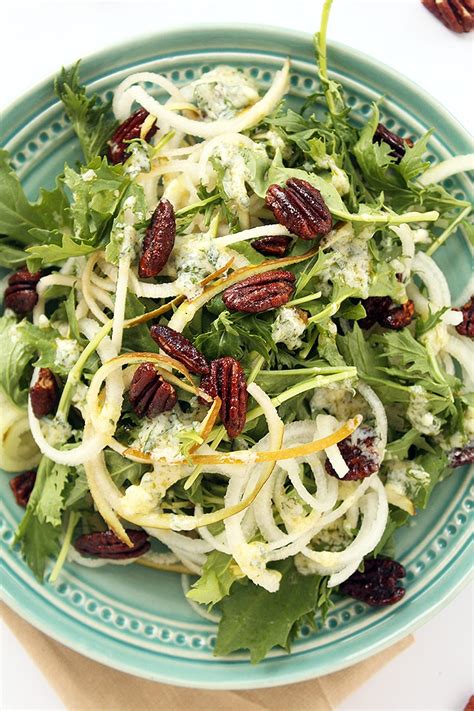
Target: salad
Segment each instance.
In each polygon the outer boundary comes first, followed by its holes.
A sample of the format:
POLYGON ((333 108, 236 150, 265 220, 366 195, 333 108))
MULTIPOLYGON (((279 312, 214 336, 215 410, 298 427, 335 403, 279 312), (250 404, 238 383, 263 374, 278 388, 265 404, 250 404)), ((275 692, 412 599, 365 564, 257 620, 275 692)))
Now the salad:
POLYGON ((440 185, 449 176, 474 168, 473 156, 456 156, 434 166, 424 159, 432 132, 409 138, 396 135, 379 121, 379 101, 363 126, 352 116, 341 86, 327 76, 326 37, 331 0, 326 0, 315 44, 320 86, 296 112, 286 101, 291 61, 285 59, 265 92, 245 71, 218 65, 184 86, 151 71, 133 74, 117 85, 110 105, 81 86, 78 65, 60 72, 54 86, 83 150, 81 164, 66 165, 52 190, 42 190, 37 202, 29 202, 4 150, 0 155, 0 264, 9 270, 4 279, 4 312, 0 319, 0 458, 18 505, 26 508, 15 538, 36 578, 54 585, 65 563, 94 567, 137 564, 182 575, 185 597, 198 613, 218 623, 217 656, 246 648, 256 663, 276 645, 288 649, 303 624, 320 625, 335 596, 348 595, 374 606, 393 604, 403 598, 404 567, 394 559, 393 533, 428 505, 433 488, 473 458, 474 300, 467 295, 454 307, 446 279, 432 257, 459 228, 472 241, 471 205, 440 185))

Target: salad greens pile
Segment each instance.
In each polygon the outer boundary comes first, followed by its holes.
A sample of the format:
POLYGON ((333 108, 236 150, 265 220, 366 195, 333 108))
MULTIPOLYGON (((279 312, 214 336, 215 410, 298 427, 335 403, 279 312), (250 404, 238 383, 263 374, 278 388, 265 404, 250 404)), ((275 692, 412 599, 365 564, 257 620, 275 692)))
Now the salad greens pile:
POLYGON ((405 145, 401 159, 378 134, 383 99, 376 103, 364 125, 346 103, 343 88, 328 76, 326 38, 330 1, 325 2, 320 32, 315 39, 320 86, 301 106, 291 108, 282 95, 248 126, 234 123, 262 98, 247 74, 221 66, 182 89, 181 107, 157 117, 159 130, 150 142, 143 133, 129 141, 124 163, 112 164, 107 145, 122 119, 128 88, 118 88, 113 106, 86 91, 79 78, 79 63, 59 75, 54 85, 82 149, 81 162, 65 166, 54 187, 30 203, 4 149, 0 153, 0 265, 10 270, 42 271, 34 313, 23 315, 7 308, 0 320, 0 454, 8 472, 37 469, 35 484, 17 533, 23 556, 37 578, 55 582, 66 559, 82 563, 73 543, 80 536, 111 529, 124 541, 121 520, 142 527, 168 549, 147 552, 149 566, 195 576, 186 596, 195 607, 220 618, 215 654, 225 655, 239 649, 249 649, 252 662, 258 662, 276 645, 288 650, 303 625, 319 626, 333 603, 333 593, 369 556, 394 553, 393 532, 428 504, 433 488, 450 474, 450 451, 467 446, 473 435, 472 344, 455 330, 461 314, 453 310, 446 281, 431 257, 459 227, 472 238, 471 205, 428 178, 433 168, 425 158, 432 131, 405 145), (244 432, 231 440, 220 423, 201 429, 209 408, 197 398, 199 382, 179 377, 178 406, 151 419, 138 417, 127 395, 127 372, 105 371, 114 357, 132 369, 134 354, 162 356, 149 328, 151 320, 180 330, 209 361, 231 355, 240 362, 249 384, 253 383, 244 432), (268 188, 292 178, 303 179, 319 191, 333 218, 333 230, 322 240, 306 241, 293 236, 281 266, 295 274, 295 292, 284 307, 255 314, 228 310, 215 283, 239 268, 256 275, 269 258, 252 246, 252 236, 288 235, 264 203, 268 188), (254 487, 255 453, 268 448, 273 412, 283 425, 283 447, 295 447, 327 436, 361 413, 382 458, 371 478, 345 481, 335 465, 334 448, 271 465, 264 488, 241 513, 198 526, 195 522, 238 503, 254 487), (175 206, 177 240, 165 269, 155 280, 139 281, 136 268, 153 210, 163 197, 175 206), (61 391, 57 412, 37 419, 28 407, 28 391, 40 367, 53 371, 61 391), (371 298, 389 297, 384 309, 414 301, 413 318, 402 328, 392 329, 370 320, 371 298), (202 132, 185 131, 181 120, 216 128, 215 135, 201 142, 202 132), (223 455, 245 452, 251 458, 230 472, 223 455), (214 465, 198 462, 195 455, 214 451, 223 458, 214 465), (92 393, 103 372, 106 389, 92 393), (330 476, 326 455, 337 472, 330 476), (98 412, 106 424, 97 429, 98 412), (108 402, 113 387, 120 395, 108 402), (84 458, 73 453, 82 446, 84 458))

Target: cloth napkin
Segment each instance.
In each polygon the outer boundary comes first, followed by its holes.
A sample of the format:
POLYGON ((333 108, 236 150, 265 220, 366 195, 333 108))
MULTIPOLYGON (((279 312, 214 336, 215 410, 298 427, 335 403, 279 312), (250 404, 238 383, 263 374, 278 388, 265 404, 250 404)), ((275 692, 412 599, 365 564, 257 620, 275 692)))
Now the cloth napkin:
POLYGON ((292 708, 301 711, 329 711, 337 707, 339 703, 395 657, 413 643, 413 637, 409 636, 388 649, 350 668, 312 680, 292 685, 246 691, 212 691, 188 689, 149 681, 112 669, 89 659, 69 649, 40 632, 7 607, 1 606, 4 620, 27 651, 58 694, 69 711, 183 711, 265 711, 287 711, 292 708))

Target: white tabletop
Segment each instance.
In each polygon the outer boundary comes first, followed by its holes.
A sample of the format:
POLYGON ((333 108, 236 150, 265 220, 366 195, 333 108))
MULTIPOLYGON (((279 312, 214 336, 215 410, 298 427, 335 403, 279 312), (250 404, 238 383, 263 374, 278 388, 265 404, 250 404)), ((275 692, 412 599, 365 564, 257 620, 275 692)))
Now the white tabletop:
MULTIPOLYGON (((38 82, 80 57, 135 36, 182 25, 216 22, 246 22, 275 25, 305 31, 317 28, 322 0, 273 0, 269 2, 214 0, 181 0, 177 2, 115 2, 104 0, 100 2, 61 0, 54 2, 23 2, 8 0, 2 11, 2 37, 0 43, 0 64, 2 68, 1 105, 5 106, 38 82)), ((330 38, 357 48, 394 67, 431 93, 473 132, 474 100, 470 85, 473 46, 471 36, 458 36, 448 32, 415 0, 335 0, 330 26, 330 38)), ((343 703, 340 710, 389 711, 458 711, 463 709, 473 688, 471 634, 473 627, 472 587, 465 590, 438 615, 417 632, 414 644, 343 703)), ((3 626, 1 630, 1 709, 30 711, 65 708, 54 691, 9 631, 3 626)))

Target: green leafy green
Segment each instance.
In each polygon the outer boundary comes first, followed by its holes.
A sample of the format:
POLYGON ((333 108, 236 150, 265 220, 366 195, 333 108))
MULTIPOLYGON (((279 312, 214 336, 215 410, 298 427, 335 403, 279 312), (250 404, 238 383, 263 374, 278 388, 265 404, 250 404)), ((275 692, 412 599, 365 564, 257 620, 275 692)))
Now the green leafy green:
POLYGON ((213 551, 207 556, 201 577, 196 581, 188 592, 187 597, 196 602, 206 605, 212 606, 228 595, 234 582, 243 576, 240 570, 231 556, 225 554, 218 551, 213 551))
POLYGON ((0 318, 0 386, 6 395, 16 404, 22 406, 26 404, 29 381, 32 371, 28 367, 35 355, 35 346, 24 335, 25 321, 18 323, 14 316, 5 315, 0 318))
POLYGON ((278 592, 272 593, 251 583, 233 585, 230 595, 222 599, 219 605, 222 611, 222 619, 219 625, 215 654, 219 656, 224 656, 242 648, 249 650, 252 663, 258 663, 273 646, 281 646, 289 651, 290 636, 295 624, 304 616, 311 614, 317 607, 323 578, 315 575, 303 576, 298 573, 292 560, 288 559, 274 566, 283 575, 278 592))
POLYGON ((111 102, 103 103, 98 95, 87 96, 85 87, 80 83, 79 72, 80 61, 68 69, 63 67, 54 84, 55 93, 62 102, 76 134, 80 142, 86 163, 96 156, 103 154, 106 142, 111 136, 117 124, 111 112, 111 102))

